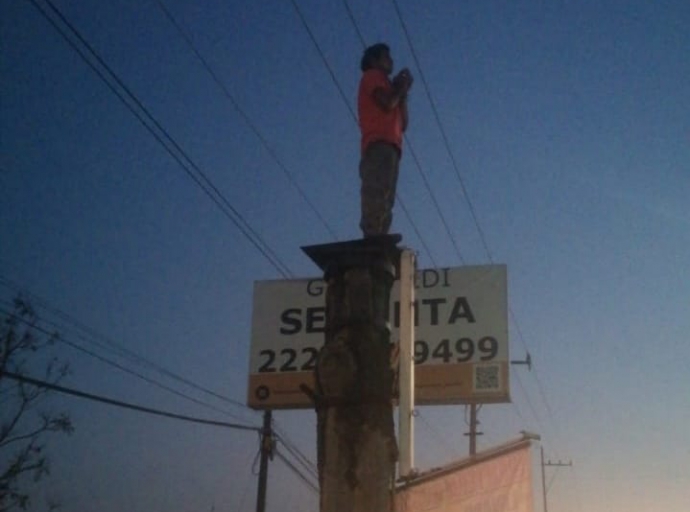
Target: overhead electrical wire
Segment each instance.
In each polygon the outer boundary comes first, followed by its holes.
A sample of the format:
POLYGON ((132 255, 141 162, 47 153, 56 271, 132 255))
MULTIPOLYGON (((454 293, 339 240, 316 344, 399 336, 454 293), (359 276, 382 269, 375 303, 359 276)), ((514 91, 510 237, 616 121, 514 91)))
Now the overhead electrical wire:
POLYGON ((318 480, 318 470, 316 464, 312 461, 289 439, 287 435, 279 425, 275 419, 273 419, 274 434, 277 440, 283 444, 291 455, 297 459, 300 464, 311 474, 318 480))
MULTIPOLYGON (((440 207, 440 205, 435 195, 432 190, 426 174, 423 170, 420 162, 407 135, 404 135, 408 151, 409 151, 414 161, 425 186, 431 198, 435 208, 440 218, 446 232, 454 248, 460 262, 464 264, 465 262, 464 258, 455 238, 452 234, 448 223, 440 207)), ((433 266, 438 266, 435 262, 433 266)))
POLYGON ((304 201, 314 213, 333 239, 338 240, 336 233, 302 188, 298 183, 292 173, 283 162, 271 145, 233 95, 225 84, 211 66, 207 60, 201 53, 183 28, 181 23, 177 20, 161 0, 154 0, 157 5, 164 15, 174 27, 177 32, 197 58, 219 88, 230 102, 235 110, 258 139, 273 160, 283 172, 289 181, 304 201))
MULTIPOLYGON (((401 12, 397 0, 391 0, 397 17, 399 21, 410 50, 433 113, 435 121, 439 129, 446 150, 449 156, 462 192, 489 262, 493 264, 494 260, 485 235, 464 180, 460 172, 458 164, 451 148, 449 140, 440 118, 438 110, 424 73, 409 31, 401 12)), ((535 366, 534 373, 540 394, 555 429, 556 423, 542 383, 537 374, 535 366)), ((509 312, 518 333, 518 338, 527 352, 529 351, 521 330, 516 315, 509 305, 509 312)), ((530 408, 535 412, 533 407, 530 408)))
POLYGON ((86 51, 78 46, 60 25, 47 12, 36 0, 29 0, 33 5, 56 30, 70 46, 134 115, 193 180, 233 223, 240 231, 284 278, 294 277, 293 274, 272 249, 232 205, 217 187, 152 115, 128 87, 100 56, 90 44, 50 0, 43 0, 54 14, 69 30, 74 37, 82 44, 86 51), (94 58, 103 69, 95 65, 88 55, 94 58), (110 80, 114 81, 121 89, 120 91, 110 80), (135 104, 140 110, 135 109, 135 104))
POLYGON ((19 382, 32 385, 41 388, 101 403, 145 413, 194 423, 240 430, 261 432, 261 428, 249 425, 233 423, 209 419, 194 417, 130 403, 103 396, 90 393, 33 378, 7 371, 3 371, 2 376, 19 382))
POLYGON ((513 373, 515 379, 524 396, 525 401, 526 401, 531 412, 538 425, 541 432, 545 432, 544 426, 542 422, 541 418, 532 402, 529 394, 524 386, 520 377, 518 373, 513 373))
MULTIPOLYGON (((541 397, 546 407, 548 414, 553 418, 553 412, 544 391, 543 386, 539 377, 536 367, 533 368, 535 380, 537 381, 539 392, 540 390, 541 397)), ((513 320, 514 325, 518 334, 518 339, 520 339, 525 350, 529 354, 529 350, 527 346, 519 323, 517 318, 512 309, 509 309, 509 312, 513 320)))
MULTIPOLYGON (((181 36, 187 43, 217 84, 223 91, 235 108, 262 143, 274 160, 286 174, 291 182, 297 189, 299 193, 316 214, 332 236, 333 238, 337 240, 335 233, 296 182, 288 170, 270 146, 264 136, 260 133, 258 129, 218 77, 204 58, 186 35, 179 24, 165 6, 160 0, 156 0, 156 2, 167 17, 175 27, 181 36)), ((302 466, 313 475, 317 477, 315 466, 303 453, 288 441, 287 437, 283 436, 278 436, 283 444, 302 466)), ((288 461, 281 457, 285 463, 295 471, 295 468, 288 461)), ((308 485, 310 484, 305 480, 308 485)))
POLYGON ((314 493, 319 494, 319 489, 317 485, 316 485, 293 464, 279 451, 276 449, 274 452, 277 458, 278 458, 294 473, 302 480, 304 484, 308 486, 314 493))
POLYGON ((306 20, 299 6, 295 0, 290 0, 290 1, 300 20, 302 25, 320 56, 321 59, 330 76, 340 95, 355 122, 357 122, 357 117, 351 105, 348 97, 343 90, 336 76, 334 71, 325 55, 314 34, 306 20))
MULTIPOLYGON (((128 349, 99 333, 48 302, 47 300, 31 292, 0 274, 0 285, 29 298, 33 304, 59 317, 93 337, 98 337, 104 340, 110 347, 114 347, 116 351, 130 355, 135 363, 150 366, 158 371, 163 375, 170 377, 198 390, 254 413, 256 412, 243 403, 217 393, 176 374, 128 349)), ((99 360, 177 395, 204 406, 238 419, 235 415, 230 412, 194 398, 120 365, 67 340, 63 335, 59 335, 58 340, 99 360)), ((316 465, 295 445, 291 442, 286 433, 280 432, 280 428, 276 425, 277 436, 292 456, 313 475, 316 475, 316 465)), ((57 328, 64 327, 54 322, 50 322, 41 317, 41 322, 50 324, 57 328)), ((54 334, 37 326, 37 330, 47 335, 54 334)), ((13 313, 0 309, 0 312, 8 315, 13 313)), ((82 337, 86 342, 93 341, 88 338, 82 337)), ((102 347, 101 343, 95 343, 102 347)))
MULTIPOLYGON (((268 141, 229 90, 225 84, 196 46, 181 24, 175 17, 162 0, 153 0, 167 19, 174 27, 179 35, 185 42, 217 85, 264 147, 277 165, 281 168, 300 195, 319 219, 334 240, 338 240, 337 235, 297 182, 292 174, 271 146, 268 141)), ((283 443, 293 456, 310 471, 315 472, 315 465, 295 446, 290 443, 286 436, 282 436, 283 443)), ((329 68, 332 78, 336 79, 333 70, 329 68)), ((339 87, 340 93, 344 95, 343 91, 339 87)), ((299 8, 295 5, 300 15, 299 8)), ((310 33, 311 38, 314 35, 310 33)))
POLYGON ((288 451, 309 474, 318 480, 318 471, 316 465, 304 455, 301 451, 296 448, 292 442, 287 439, 284 435, 275 435, 276 438, 288 451))
MULTIPOLYGON (((217 407, 179 391, 133 370, 81 346, 68 339, 63 335, 52 332, 15 315, 10 311, 0 308, 0 313, 14 317, 25 325, 30 330, 36 331, 47 336, 55 336, 56 341, 71 347, 79 351, 108 365, 175 395, 202 406, 225 414, 236 419, 240 419, 235 415, 228 411, 217 407)), ((6 301, 0 300, 0 303, 6 303, 6 301)), ((41 322, 50 323, 44 320, 41 322)))
POLYGON ((365 39, 356 21, 354 14, 351 9, 347 0, 342 0, 345 9, 349 19, 357 34, 358 38, 362 44, 363 48, 366 48, 366 44, 365 39))
POLYGON ((68 44, 99 77, 154 137, 182 168, 185 172, 220 209, 223 213, 240 231, 245 237, 269 262, 284 278, 293 277, 292 273, 273 250, 235 208, 218 188, 156 119, 122 80, 100 56, 86 39, 50 0, 43 0, 60 22, 56 21, 37 0, 29 0, 32 4, 55 29, 68 44), (81 47, 72 38, 73 37, 80 42, 81 47), (71 38, 63 26, 68 28, 71 38), (93 58, 100 66, 95 65, 93 58))
MULTIPOLYGON (((246 404, 209 389, 175 373, 125 347, 108 337, 79 321, 67 313, 50 304, 50 302, 0 274, 0 285, 29 298, 34 306, 38 306, 73 326, 84 335, 77 333, 78 337, 88 343, 111 350, 119 356, 123 356, 131 362, 150 368, 165 376, 222 401, 241 408, 249 410, 246 404)), ((55 323, 55 327, 63 327, 55 323)))
POLYGON ((432 108, 435 120, 440 130, 445 147, 450 157, 457 178, 460 184, 461 188, 482 243, 487 254, 491 261, 491 256, 485 236, 480 224, 473 204, 470 197, 463 178, 460 173, 459 168, 453 153, 446 133, 441 122, 436 105, 431 95, 429 87, 408 30, 401 13, 397 0, 391 0, 398 19, 402 27, 406 39, 410 48, 413 59, 417 67, 422 84, 432 108))

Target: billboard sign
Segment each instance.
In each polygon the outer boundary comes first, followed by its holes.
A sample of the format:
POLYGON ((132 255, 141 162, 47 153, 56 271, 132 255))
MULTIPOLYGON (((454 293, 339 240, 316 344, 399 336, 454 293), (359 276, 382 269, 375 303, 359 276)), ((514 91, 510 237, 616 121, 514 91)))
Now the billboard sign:
MULTIPOLYGON (((417 404, 492 403, 509 401, 508 372, 509 362, 507 316, 507 274, 505 264, 419 270, 416 275, 414 316, 415 326, 415 391, 417 404)), ((314 390, 314 371, 319 350, 324 341, 326 283, 321 279, 255 281, 254 289, 251 345, 249 367, 248 406, 259 409, 312 407, 308 398, 299 387, 303 384, 314 390)), ((399 292, 397 281, 391 293, 391 342, 398 343, 399 292)))

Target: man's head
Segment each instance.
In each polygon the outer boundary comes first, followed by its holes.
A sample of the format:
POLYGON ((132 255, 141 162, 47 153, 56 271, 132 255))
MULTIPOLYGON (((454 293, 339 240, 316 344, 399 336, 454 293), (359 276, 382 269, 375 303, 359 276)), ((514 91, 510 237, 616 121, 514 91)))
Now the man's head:
POLYGON ((371 69, 380 69, 387 75, 391 73, 393 69, 393 61, 390 55, 390 49, 385 43, 378 43, 366 48, 366 49, 361 60, 361 69, 363 72, 371 69))

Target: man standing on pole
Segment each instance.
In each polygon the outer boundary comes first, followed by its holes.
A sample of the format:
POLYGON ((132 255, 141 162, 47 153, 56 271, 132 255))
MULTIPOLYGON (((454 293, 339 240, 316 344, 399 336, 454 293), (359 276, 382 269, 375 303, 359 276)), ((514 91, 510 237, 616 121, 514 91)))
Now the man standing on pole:
POLYGON ((408 120, 407 105, 407 95, 413 81, 412 77, 408 69, 403 69, 390 81, 389 76, 394 68, 388 45, 381 43, 366 48, 361 61, 362 76, 358 96, 358 107, 359 123, 362 135, 361 142, 362 155, 359 169, 361 181, 361 216, 360 227, 365 238, 388 233, 392 219, 392 211, 395 199, 399 163, 401 155, 403 133, 406 129, 408 120))

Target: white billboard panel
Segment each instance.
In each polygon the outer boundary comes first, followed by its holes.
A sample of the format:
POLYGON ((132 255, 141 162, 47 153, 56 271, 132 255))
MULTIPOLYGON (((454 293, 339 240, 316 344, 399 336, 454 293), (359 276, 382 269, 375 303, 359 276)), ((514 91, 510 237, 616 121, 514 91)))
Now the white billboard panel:
MULTIPOLYGON (((415 372, 417 403, 508 402, 508 348, 506 270, 504 264, 419 270, 416 277, 415 304, 415 372)), ((312 405, 299 387, 303 383, 313 389, 313 373, 318 353, 324 341, 326 284, 320 279, 291 279, 255 282, 250 358, 248 404, 256 408, 298 408, 312 405)), ((397 281, 391 293, 391 342, 398 341, 399 294, 397 281)))

